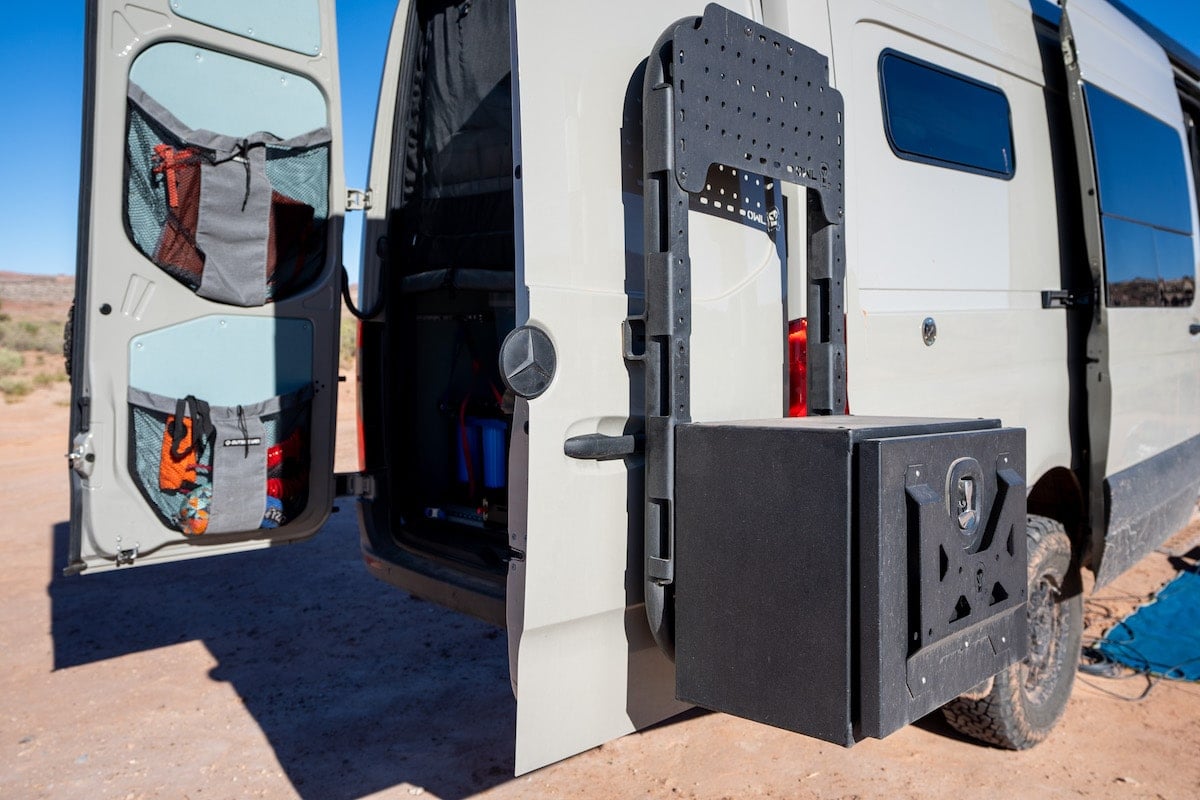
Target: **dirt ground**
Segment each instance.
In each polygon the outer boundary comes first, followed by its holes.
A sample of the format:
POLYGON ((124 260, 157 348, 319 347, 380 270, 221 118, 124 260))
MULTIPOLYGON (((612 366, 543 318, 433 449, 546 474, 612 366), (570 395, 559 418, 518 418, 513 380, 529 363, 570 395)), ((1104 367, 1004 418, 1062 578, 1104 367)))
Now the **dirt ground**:
MULTIPOLYGON (((359 560, 355 521, 348 501, 314 541, 269 552, 64 579, 68 508, 66 468, 67 386, 50 382, 0 410, 0 798, 310 798, 658 798, 926 798, 997 797, 1194 798, 1200 795, 1200 684, 1159 683, 1141 703, 1120 700, 1142 693, 1144 679, 1078 681, 1065 720, 1046 744, 1026 753, 1006 753, 960 739, 934 715, 882 741, 868 741, 848 750, 721 714, 694 712, 518 779, 511 778, 514 717, 504 632, 417 600, 368 577, 359 560)), ((1155 554, 1088 603, 1089 632, 1096 634, 1198 557, 1200 519, 1171 542, 1180 559, 1155 554)), ((343 468, 354 467, 352 383, 343 384, 343 468)))

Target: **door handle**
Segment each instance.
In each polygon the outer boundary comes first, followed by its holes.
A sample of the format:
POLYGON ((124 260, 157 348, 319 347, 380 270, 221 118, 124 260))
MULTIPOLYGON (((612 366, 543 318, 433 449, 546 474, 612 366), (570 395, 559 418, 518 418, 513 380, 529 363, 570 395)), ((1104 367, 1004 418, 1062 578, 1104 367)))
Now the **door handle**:
POLYGON ((568 457, 584 460, 597 460, 601 461, 621 459, 644 451, 644 434, 609 435, 594 433, 570 437, 564 444, 564 452, 568 457))
POLYGON ((1200 335, 1200 323, 1191 323, 1189 326, 1189 334, 1194 336, 1196 335, 1200 335))

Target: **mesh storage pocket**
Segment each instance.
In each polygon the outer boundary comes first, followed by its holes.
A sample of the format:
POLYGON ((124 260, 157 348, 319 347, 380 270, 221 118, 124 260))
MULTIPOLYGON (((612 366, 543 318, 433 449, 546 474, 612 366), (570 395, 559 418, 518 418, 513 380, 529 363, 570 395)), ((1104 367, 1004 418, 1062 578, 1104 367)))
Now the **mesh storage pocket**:
POLYGON ((278 527, 299 515, 307 504, 309 473, 309 440, 312 388, 246 406, 212 406, 195 397, 171 398, 130 388, 130 471, 144 497, 165 525, 188 535, 227 533, 278 527))
POLYGON ((209 300, 243 306, 255 306, 295 294, 312 284, 324 264, 329 180, 330 133, 327 127, 285 140, 263 131, 241 139, 187 127, 136 85, 129 84, 126 153, 126 220, 131 238, 140 251, 170 275, 209 300))

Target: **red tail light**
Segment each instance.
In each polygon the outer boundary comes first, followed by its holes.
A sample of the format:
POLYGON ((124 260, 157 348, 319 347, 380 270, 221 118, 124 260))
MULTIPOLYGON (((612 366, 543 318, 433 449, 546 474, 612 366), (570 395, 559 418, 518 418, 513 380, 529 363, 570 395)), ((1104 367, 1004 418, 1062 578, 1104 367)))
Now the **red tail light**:
POLYGON ((807 397, 807 318, 790 321, 788 331, 789 401, 788 416, 793 417, 808 416, 807 397))
MULTIPOLYGON (((793 417, 808 416, 807 379, 807 318, 790 321, 788 332, 789 399, 788 416, 793 417)), ((843 413, 850 414, 848 395, 843 413)))

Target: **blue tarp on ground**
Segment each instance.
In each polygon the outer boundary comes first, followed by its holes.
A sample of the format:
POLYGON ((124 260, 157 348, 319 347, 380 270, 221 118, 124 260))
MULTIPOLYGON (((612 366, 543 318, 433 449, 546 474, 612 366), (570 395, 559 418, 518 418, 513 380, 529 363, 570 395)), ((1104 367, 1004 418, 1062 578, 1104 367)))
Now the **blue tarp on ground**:
POLYGON ((1155 601, 1141 608, 1113 628, 1096 648, 1108 658, 1135 669, 1182 680, 1200 680, 1200 572, 1189 572, 1181 574, 1159 592, 1155 601))

